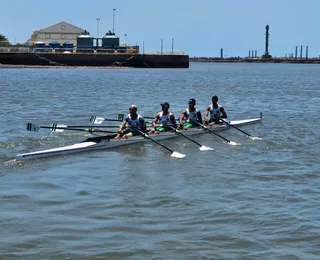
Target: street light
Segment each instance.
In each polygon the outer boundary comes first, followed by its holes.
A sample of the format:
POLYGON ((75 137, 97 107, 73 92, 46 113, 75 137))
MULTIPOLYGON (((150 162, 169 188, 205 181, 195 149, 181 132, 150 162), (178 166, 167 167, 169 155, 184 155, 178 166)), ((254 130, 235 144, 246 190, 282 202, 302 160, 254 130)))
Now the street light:
POLYGON ((114 30, 115 18, 115 13, 116 9, 114 7, 113 12, 113 32, 114 34, 114 30))
POLYGON ((174 38, 172 38, 172 56, 174 52, 174 38))
POLYGON ((125 46, 127 46, 127 34, 125 34, 125 46))
POLYGON ((99 38, 99 24, 100 18, 96 18, 97 22, 97 38, 99 38))

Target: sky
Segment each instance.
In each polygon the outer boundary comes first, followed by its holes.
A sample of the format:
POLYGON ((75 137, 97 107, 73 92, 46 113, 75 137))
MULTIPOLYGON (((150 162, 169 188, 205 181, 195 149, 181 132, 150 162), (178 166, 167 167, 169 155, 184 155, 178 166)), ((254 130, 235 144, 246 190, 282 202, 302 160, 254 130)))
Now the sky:
POLYGON ((96 18, 100 18, 99 25, 100 38, 109 30, 114 29, 121 42, 133 45, 137 44, 147 52, 160 50, 162 41, 164 51, 172 49, 172 41, 174 50, 181 50, 191 57, 219 57, 221 47, 225 57, 248 56, 250 50, 257 51, 258 57, 265 52, 265 26, 269 24, 269 51, 272 56, 283 57, 290 53, 294 54, 296 46, 298 46, 298 57, 300 53, 300 46, 303 46, 303 57, 307 45, 309 57, 320 57, 320 39, 319 20, 320 0, 195 0, 123 0, 119 1, 101 0, 86 1, 82 0, 49 1, 39 0, 0 0, 0 34, 4 35, 13 43, 23 43, 29 39, 33 29, 42 29, 63 21, 70 23, 88 31, 93 37, 97 37, 98 23, 96 18))

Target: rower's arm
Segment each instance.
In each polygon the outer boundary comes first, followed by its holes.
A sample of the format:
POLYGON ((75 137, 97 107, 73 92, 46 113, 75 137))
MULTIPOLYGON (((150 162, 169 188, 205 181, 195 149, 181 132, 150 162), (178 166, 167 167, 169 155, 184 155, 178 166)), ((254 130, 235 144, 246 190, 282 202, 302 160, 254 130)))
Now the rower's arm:
POLYGON ((158 122, 160 118, 159 115, 159 113, 157 113, 153 121, 153 126, 156 127, 159 125, 158 122))
POLYGON ((176 122, 175 115, 172 113, 170 113, 170 118, 169 116, 170 120, 170 121, 174 128, 175 127, 176 129, 176 122))
POLYGON ((208 121, 208 115, 210 110, 210 106, 207 106, 204 118, 205 121, 208 121))
POLYGON ((221 118, 227 118, 227 115, 224 109, 224 107, 220 107, 220 112, 222 113, 221 118))
POLYGON ((180 126, 183 125, 183 119, 185 116, 186 111, 184 109, 182 112, 179 120, 180 126))
POLYGON ((123 128, 125 128, 127 122, 127 118, 125 118, 119 128, 117 132, 120 133, 118 132, 122 132, 123 128))
POLYGON ((143 132, 146 132, 146 128, 147 130, 145 120, 144 118, 140 118, 139 121, 141 129, 143 132))
POLYGON ((202 124, 203 123, 202 116, 200 110, 197 110, 197 116, 198 122, 202 124))

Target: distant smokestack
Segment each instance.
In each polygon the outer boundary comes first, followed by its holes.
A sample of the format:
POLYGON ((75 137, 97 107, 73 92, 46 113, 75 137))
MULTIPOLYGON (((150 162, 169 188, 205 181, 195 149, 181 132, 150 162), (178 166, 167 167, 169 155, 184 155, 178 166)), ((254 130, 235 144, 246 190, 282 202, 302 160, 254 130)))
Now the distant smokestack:
POLYGON ((301 44, 300 53, 300 59, 302 59, 303 46, 301 44))
POLYGON ((223 48, 221 48, 220 53, 220 58, 223 59, 223 48))
POLYGON ((266 39, 265 44, 265 54, 266 56, 269 55, 268 47, 269 43, 269 27, 270 26, 266 25, 266 35, 265 33, 266 37, 265 41, 266 39))
POLYGON ((249 59, 251 56, 251 50, 249 50, 249 59))
POLYGON ((257 50, 255 50, 255 57, 257 57, 257 50))
POLYGON ((306 59, 308 59, 308 46, 306 46, 306 59))
POLYGON ((297 55, 298 47, 296 45, 295 52, 295 59, 297 59, 297 55))

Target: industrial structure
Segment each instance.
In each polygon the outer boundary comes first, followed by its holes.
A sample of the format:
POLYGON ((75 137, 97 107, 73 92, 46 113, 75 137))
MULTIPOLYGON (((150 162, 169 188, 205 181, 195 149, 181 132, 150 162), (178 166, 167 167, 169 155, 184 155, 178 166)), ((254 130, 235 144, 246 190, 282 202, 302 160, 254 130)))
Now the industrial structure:
POLYGON ((162 47, 160 52, 150 54, 144 53, 144 44, 142 54, 140 52, 139 46, 130 46, 126 44, 120 44, 120 38, 112 31, 108 31, 103 37, 99 37, 99 32, 97 38, 91 36, 88 31, 63 21, 59 23, 40 30, 34 30, 30 38, 24 46, 8 46, 0 47, 0 65, 14 65, 57 66, 109 66, 130 67, 153 68, 189 68, 189 56, 184 54, 182 51, 174 52, 173 46, 171 52, 163 52, 162 47))
POLYGON ((74 45, 76 45, 77 41, 77 37, 83 34, 85 30, 69 23, 62 21, 62 22, 52 25, 43 29, 37 30, 33 30, 32 34, 30 38, 27 42, 31 45, 33 43, 38 42, 42 42, 47 45, 51 42, 55 41, 61 43, 65 42, 69 42, 73 44, 74 45))

